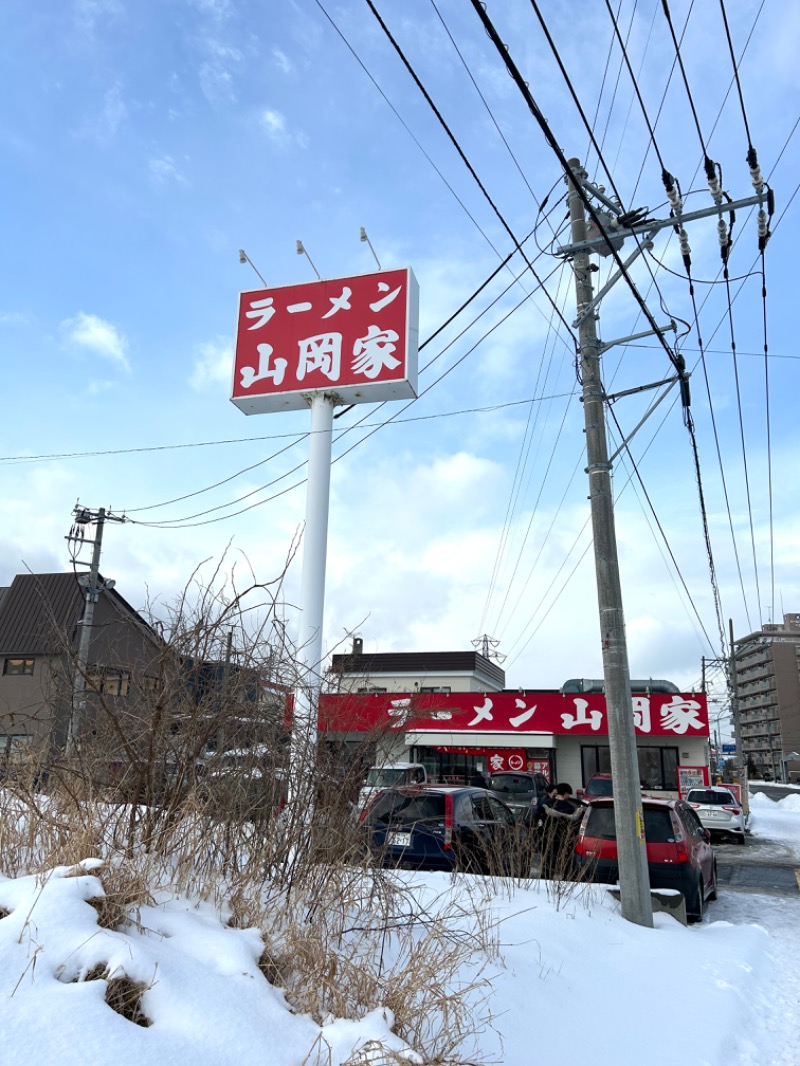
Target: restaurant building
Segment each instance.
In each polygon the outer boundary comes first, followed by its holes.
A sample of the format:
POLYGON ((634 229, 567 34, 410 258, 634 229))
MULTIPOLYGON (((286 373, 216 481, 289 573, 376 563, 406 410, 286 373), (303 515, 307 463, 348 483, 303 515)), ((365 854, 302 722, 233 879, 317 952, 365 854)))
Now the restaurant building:
MULTIPOLYGON (((365 656, 360 641, 354 641, 353 654, 333 656, 332 675, 337 691, 323 695, 320 702, 320 728, 327 741, 353 747, 371 739, 376 762, 410 761, 423 763, 431 780, 453 783, 467 781, 474 771, 533 770, 581 788, 594 773, 611 772, 606 704, 602 682, 580 679, 568 680, 559 690, 505 689, 505 673, 497 663, 477 652, 389 653, 365 656)), ((639 761, 640 784, 645 792, 678 794, 679 779, 708 781, 709 731, 707 703, 704 693, 682 693, 669 681, 632 681, 632 708, 639 761)))

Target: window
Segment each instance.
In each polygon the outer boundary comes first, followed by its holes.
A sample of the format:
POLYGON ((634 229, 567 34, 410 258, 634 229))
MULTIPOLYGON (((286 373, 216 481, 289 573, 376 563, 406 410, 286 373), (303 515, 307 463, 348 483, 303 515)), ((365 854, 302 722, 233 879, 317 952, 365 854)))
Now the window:
POLYGON ((364 686, 357 688, 357 694, 383 693, 387 692, 387 688, 383 687, 373 686, 364 686))
POLYGON ((691 834, 700 837, 705 836, 705 830, 693 809, 685 804, 681 804, 679 808, 680 814, 684 822, 691 834))
MULTIPOLYGON (((641 787, 648 790, 664 790, 677 791, 677 779, 678 749, 674 747, 648 747, 637 745, 638 767, 641 787)), ((584 784, 596 774, 601 773, 607 774, 611 772, 609 747, 588 745, 581 748, 582 771, 584 784)))
POLYGON ((11 676, 18 675, 33 675, 34 669, 34 659, 16 658, 5 658, 3 670, 3 674, 11 676))
POLYGON ((451 694, 451 686, 423 686, 419 688, 419 693, 436 693, 451 694))
MULTIPOLYGON (((645 808, 643 812, 645 825, 645 838, 648 843, 663 843, 674 842, 675 835, 669 810, 645 808)), ((589 813, 586 828, 586 836, 597 839, 616 840, 615 812, 613 806, 593 807, 589 813)))
POLYGON ((88 668, 86 680, 87 687, 103 695, 124 697, 129 694, 131 674, 129 670, 106 667, 93 666, 88 668))
POLYGON ((369 820, 395 825, 412 825, 418 822, 436 822, 445 820, 445 797, 441 795, 412 795, 390 791, 379 795, 368 811, 369 820))
POLYGON ((730 792, 716 789, 693 789, 687 794, 686 799, 688 803, 697 803, 709 806, 737 805, 734 797, 730 792))

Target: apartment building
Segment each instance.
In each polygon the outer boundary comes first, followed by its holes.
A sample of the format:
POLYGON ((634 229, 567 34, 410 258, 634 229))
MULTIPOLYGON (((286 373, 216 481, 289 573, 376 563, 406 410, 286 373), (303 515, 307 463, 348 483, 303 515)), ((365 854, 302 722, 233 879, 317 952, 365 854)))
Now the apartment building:
POLYGON ((739 707, 742 755, 747 763, 752 776, 780 781, 797 780, 800 776, 800 613, 784 614, 782 623, 765 624, 762 629, 734 641, 734 658, 739 707))

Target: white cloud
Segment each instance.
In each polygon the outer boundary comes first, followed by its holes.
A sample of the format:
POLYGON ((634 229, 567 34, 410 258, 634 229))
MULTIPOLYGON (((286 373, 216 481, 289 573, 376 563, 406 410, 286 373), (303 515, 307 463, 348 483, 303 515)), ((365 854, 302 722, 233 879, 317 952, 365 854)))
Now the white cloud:
POLYGON ((272 49, 272 54, 278 67, 284 74, 288 75, 292 73, 294 69, 294 66, 286 54, 280 49, 276 47, 272 49))
POLYGON ((174 181, 180 184, 186 184, 187 180, 183 174, 178 168, 170 155, 166 155, 157 158, 153 158, 149 161, 148 168, 151 181, 157 185, 163 185, 170 181, 174 181))
POLYGON ((285 116, 280 112, 270 108, 261 111, 260 123, 270 139, 274 144, 282 148, 286 148, 293 144, 304 149, 308 143, 306 135, 300 131, 293 132, 288 128, 285 116))
POLYGON ((87 393, 91 396, 97 396, 114 388, 114 383, 107 380, 91 380, 87 387, 87 393))
POLYGON ((202 14, 207 15, 216 20, 221 21, 229 18, 233 10, 233 6, 230 0, 191 0, 191 4, 202 14))
POLYGON ((233 364, 233 349, 232 344, 218 337, 215 341, 205 342, 198 347, 199 356, 195 362, 194 368, 189 380, 190 387, 196 391, 201 392, 218 385, 230 383, 233 364))
POLYGON ((237 49, 213 38, 205 39, 204 48, 210 57, 200 66, 199 77, 202 92, 211 103, 216 105, 227 102, 235 102, 237 97, 234 79, 234 69, 240 62, 243 56, 237 49))
POLYGON ((121 0, 75 0, 74 7, 74 16, 75 22, 79 29, 88 34, 92 34, 100 18, 117 18, 125 12, 121 0))
POLYGON ((63 322, 62 326, 67 342, 76 347, 83 348, 112 362, 130 373, 131 367, 127 357, 127 340, 112 324, 95 315, 79 312, 76 316, 63 322))
POLYGON ((113 136, 127 115, 127 108, 122 98, 122 88, 117 84, 106 92, 104 99, 104 105, 102 119, 105 130, 109 136, 113 136))
POLYGON ((281 113, 268 109, 262 113, 261 120, 262 124, 265 129, 271 136, 279 138, 285 136, 286 126, 285 118, 281 113))

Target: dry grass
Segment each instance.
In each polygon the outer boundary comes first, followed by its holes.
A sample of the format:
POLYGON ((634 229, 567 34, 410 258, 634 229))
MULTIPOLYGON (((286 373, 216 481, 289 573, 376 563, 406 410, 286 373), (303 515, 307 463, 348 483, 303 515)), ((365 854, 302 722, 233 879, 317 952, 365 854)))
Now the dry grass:
POLYGON ((111 1009, 136 1025, 147 1027, 151 1024, 144 1011, 141 1002, 143 994, 147 991, 147 986, 143 984, 132 980, 124 975, 108 977, 105 997, 105 1001, 111 1009))
MULTIPOLYGON (((233 928, 259 928, 265 945, 259 966, 266 979, 283 989, 290 1006, 323 1024, 332 1017, 359 1018, 380 1007, 392 1012, 394 1031, 419 1052, 426 1066, 462 1066, 475 1034, 491 1023, 485 968, 499 951, 485 902, 500 884, 494 879, 453 878, 451 888, 474 885, 467 903, 437 901, 435 913, 425 913, 401 878, 366 859, 352 806, 361 764, 370 765, 375 737, 369 737, 363 753, 349 753, 351 773, 342 780, 317 752, 319 772, 305 794, 295 781, 299 801, 277 815, 274 787, 259 794, 258 780, 281 782, 287 759, 283 707, 254 702, 246 686, 266 676, 289 688, 297 681, 292 655, 276 660, 281 627, 245 634, 248 613, 240 598, 206 589, 177 603, 166 627, 169 643, 156 669, 159 686, 126 702, 124 712, 97 693, 92 736, 71 759, 61 754, 48 763, 46 779, 33 765, 0 787, 0 872, 11 877, 76 866, 89 857, 102 862, 91 870, 103 885, 103 895, 91 900, 102 928, 119 929, 141 923, 140 909, 162 891, 212 902, 233 928), (191 691, 175 662, 223 662, 229 632, 234 629, 238 671, 202 695, 191 691), (246 780, 209 778, 207 752, 214 743, 219 751, 260 749, 267 755, 246 780), (109 776, 110 765, 122 765, 120 777, 109 776)), ((141 1003, 146 987, 99 967, 84 979, 105 980, 107 1004, 135 1024, 148 1025, 141 1003)), ((505 871, 503 856, 487 856, 487 869, 498 874, 505 871)), ((356 1062, 394 1062, 397 1056, 366 1057, 366 1050, 356 1062)), ((261 595, 273 595, 267 586, 258 585, 261 595)))
POLYGON ((87 971, 72 978, 73 983, 79 983, 103 980, 106 984, 104 999, 107 1005, 118 1014, 134 1024, 144 1027, 149 1027, 151 1023, 142 1006, 142 998, 149 986, 133 980, 124 974, 116 972, 112 975, 105 964, 99 963, 87 971))
MULTIPOLYGON (((259 966, 267 981, 284 990, 290 1009, 313 1017, 321 1026, 332 1017, 358 1018, 379 1007, 392 1011, 394 1031, 419 1053, 428 1066, 453 1066, 464 1063, 463 1050, 477 1031, 490 1024, 489 986, 482 973, 498 952, 496 934, 487 915, 486 899, 498 887, 493 878, 466 878, 473 896, 438 904, 436 913, 424 913, 403 879, 358 857, 350 815, 337 825, 328 823, 324 833, 313 832, 303 819, 275 819, 259 827, 246 820, 211 820, 199 806, 188 805, 183 815, 170 823, 163 852, 145 842, 142 820, 132 834, 129 808, 94 797, 72 807, 63 794, 41 799, 36 810, 26 806, 24 796, 0 793, 14 820, 3 819, 4 855, 13 857, 12 875, 42 871, 92 856, 103 860, 90 872, 100 880, 104 894, 90 901, 103 928, 116 929, 140 922, 139 907, 152 902, 155 890, 170 889, 213 901, 234 928, 259 928, 265 945, 259 966), (339 857, 332 857, 331 839, 338 841, 339 857), (122 834, 125 848, 114 848, 122 834)), ((140 1001, 146 988, 123 975, 98 971, 83 978, 107 980, 107 1004, 136 1025, 149 1025, 140 1001)), ((456 874, 451 886, 463 885, 456 874)))
POLYGON ((100 878, 104 891, 104 896, 87 901, 97 910, 99 926, 109 929, 118 929, 133 921, 138 925, 135 917, 141 904, 153 904, 147 873, 130 860, 121 859, 93 872, 100 878))

